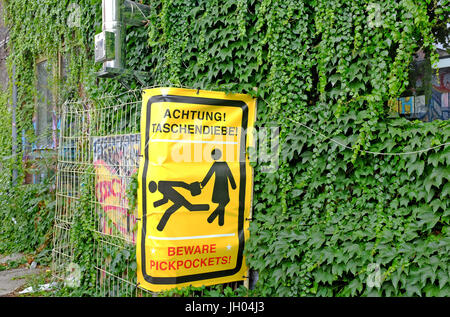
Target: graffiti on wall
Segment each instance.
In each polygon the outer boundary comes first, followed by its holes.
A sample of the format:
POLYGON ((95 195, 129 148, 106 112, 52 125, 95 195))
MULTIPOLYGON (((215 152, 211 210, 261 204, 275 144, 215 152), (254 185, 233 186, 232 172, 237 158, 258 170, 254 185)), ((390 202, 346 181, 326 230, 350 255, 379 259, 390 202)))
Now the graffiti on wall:
POLYGON ((135 243, 136 234, 135 230, 136 224, 137 210, 130 210, 126 192, 128 186, 130 181, 130 176, 137 172, 139 163, 140 143, 140 134, 100 137, 93 137, 93 157, 96 177, 95 188, 96 196, 98 203, 102 207, 97 210, 100 220, 100 231, 109 235, 115 235, 119 234, 124 238, 135 243))
POLYGON ((437 119, 448 120, 450 116, 449 100, 450 88, 450 68, 439 69, 439 79, 436 75, 432 76, 432 94, 427 102, 425 95, 403 97, 399 98, 395 101, 390 101, 389 105, 391 113, 397 113, 412 119, 418 119, 424 121, 432 121, 437 119))

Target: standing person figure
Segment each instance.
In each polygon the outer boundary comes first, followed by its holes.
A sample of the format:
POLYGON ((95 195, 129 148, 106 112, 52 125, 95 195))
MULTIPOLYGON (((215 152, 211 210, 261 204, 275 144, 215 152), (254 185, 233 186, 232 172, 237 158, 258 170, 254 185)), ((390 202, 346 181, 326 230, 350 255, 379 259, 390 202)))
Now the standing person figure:
POLYGON ((210 224, 214 221, 217 216, 219 226, 224 226, 224 220, 225 208, 230 200, 228 186, 229 182, 233 190, 237 187, 234 179, 230 169, 227 163, 223 161, 218 161, 222 156, 222 152, 218 149, 214 149, 211 153, 211 157, 215 161, 204 178, 201 183, 201 188, 203 189, 209 181, 213 174, 215 174, 214 189, 213 187, 212 202, 215 203, 219 203, 218 207, 211 213, 207 220, 210 224))

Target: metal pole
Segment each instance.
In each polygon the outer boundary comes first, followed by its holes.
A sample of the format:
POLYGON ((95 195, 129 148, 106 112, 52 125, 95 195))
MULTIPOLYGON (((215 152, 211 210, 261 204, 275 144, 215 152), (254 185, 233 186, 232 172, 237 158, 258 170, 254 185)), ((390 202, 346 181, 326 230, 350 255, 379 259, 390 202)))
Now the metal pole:
MULTIPOLYGON (((15 65, 13 65, 12 84, 12 154, 14 158, 16 158, 17 150, 17 134, 16 119, 17 97, 17 88, 15 80, 15 65)), ((16 185, 18 174, 17 168, 13 168, 12 173, 12 181, 13 185, 16 185)))
POLYGON ((100 36, 96 41, 96 46, 98 40, 100 52, 103 45, 104 54, 108 56, 110 51, 109 48, 113 47, 113 58, 108 58, 105 60, 99 59, 103 64, 103 70, 96 75, 100 77, 113 77, 118 75, 131 74, 138 75, 137 72, 126 69, 126 26, 144 26, 146 22, 146 18, 150 13, 150 7, 142 4, 127 0, 102 0, 102 30, 105 36, 100 36), (110 34, 113 34, 113 40, 110 39, 110 34))
POLYGON ((125 67, 125 26, 122 19, 122 15, 121 8, 122 0, 102 0, 102 20, 102 31, 108 31, 114 33, 115 37, 115 56, 114 60, 104 62, 104 67, 123 70, 125 67))

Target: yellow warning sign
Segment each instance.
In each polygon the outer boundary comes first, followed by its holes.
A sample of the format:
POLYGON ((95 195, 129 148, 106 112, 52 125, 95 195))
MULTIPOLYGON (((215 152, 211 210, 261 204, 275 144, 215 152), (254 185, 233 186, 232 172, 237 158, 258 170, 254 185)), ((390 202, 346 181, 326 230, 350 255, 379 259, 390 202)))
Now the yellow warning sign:
POLYGON ((256 115, 256 100, 249 95, 176 88, 156 88, 144 90, 141 120, 141 159, 139 169, 139 180, 138 199, 139 219, 137 243, 137 273, 139 286, 152 291, 160 291, 177 287, 210 285, 246 279, 247 270, 243 250, 249 235, 248 229, 253 185, 252 169, 247 156, 247 148, 252 145, 253 139, 252 131, 256 115))

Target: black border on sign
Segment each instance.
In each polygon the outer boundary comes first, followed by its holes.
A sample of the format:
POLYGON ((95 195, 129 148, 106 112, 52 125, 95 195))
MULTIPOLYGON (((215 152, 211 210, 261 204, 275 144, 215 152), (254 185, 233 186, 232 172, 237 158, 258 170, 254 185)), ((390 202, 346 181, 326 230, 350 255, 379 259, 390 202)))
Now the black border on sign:
POLYGON ((177 284, 196 281, 235 275, 241 268, 243 259, 244 243, 245 245, 244 226, 245 196, 246 192, 246 133, 242 133, 248 128, 248 106, 244 101, 238 100, 228 100, 199 97, 194 97, 171 95, 157 95, 152 97, 147 101, 146 118, 146 127, 144 145, 145 143, 144 154, 144 166, 142 174, 142 208, 143 212, 142 219, 141 252, 141 260, 142 274, 145 280, 152 284, 177 284), (197 104, 213 106, 219 106, 238 107, 242 109, 242 129, 240 147, 240 181, 239 200, 238 223, 238 230, 239 246, 236 267, 232 269, 172 277, 152 277, 146 273, 145 239, 147 226, 146 222, 147 218, 147 175, 149 160, 149 145, 151 110, 151 105, 158 102, 165 102, 182 103, 197 104))

